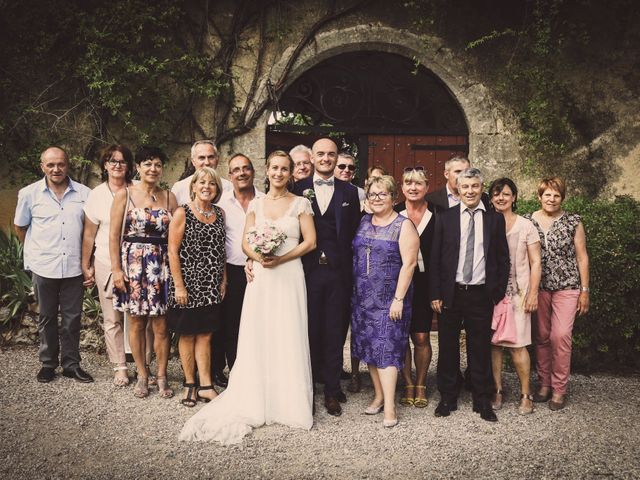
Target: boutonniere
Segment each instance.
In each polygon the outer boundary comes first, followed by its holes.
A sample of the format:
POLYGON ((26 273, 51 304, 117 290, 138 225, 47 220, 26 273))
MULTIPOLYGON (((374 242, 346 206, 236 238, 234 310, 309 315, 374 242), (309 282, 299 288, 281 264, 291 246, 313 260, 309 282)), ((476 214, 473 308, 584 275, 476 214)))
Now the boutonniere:
POLYGON ((311 201, 316 197, 315 192, 312 188, 308 188, 303 191, 303 197, 304 197, 310 201, 311 201))

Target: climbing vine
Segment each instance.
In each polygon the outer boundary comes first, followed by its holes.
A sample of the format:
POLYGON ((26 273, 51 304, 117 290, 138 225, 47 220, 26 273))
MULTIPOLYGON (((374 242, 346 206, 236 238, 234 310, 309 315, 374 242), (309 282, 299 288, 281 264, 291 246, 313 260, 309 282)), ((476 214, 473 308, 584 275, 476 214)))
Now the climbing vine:
POLYGON ((3 60, 1 80, 0 154, 18 168, 12 170, 22 184, 38 174, 38 155, 46 145, 61 144, 73 153, 76 178, 85 181, 99 149, 107 143, 154 144, 170 148, 190 144, 197 138, 214 138, 221 143, 249 131, 282 91, 294 62, 318 32, 332 22, 361 8, 368 0, 320 2, 309 26, 296 39, 281 19, 293 17, 291 3, 283 0, 240 0, 229 3, 221 12, 220 3, 212 0, 129 0, 117 1, 95 0, 0 0, 3 15, 0 21, 0 46, 3 60), (284 50, 290 45, 295 46, 282 71, 265 84, 262 80, 276 49, 284 50), (240 77, 237 70, 239 58, 248 52, 255 58, 251 68, 240 77))
MULTIPOLYGON (((585 63, 610 68, 612 63, 622 59, 640 39, 635 19, 640 12, 637 3, 630 0, 612 0, 606 3, 595 0, 515 0, 507 2, 447 2, 443 0, 416 0, 403 3, 414 18, 415 27, 425 33, 434 33, 444 38, 462 54, 468 55, 475 72, 515 114, 519 123, 526 160, 524 171, 537 176, 552 173, 573 177, 577 168, 586 173, 573 188, 589 196, 599 194, 608 181, 611 170, 607 160, 590 144, 614 122, 612 113, 597 105, 597 93, 591 93, 596 98, 582 99, 589 88, 598 93, 598 86, 591 87, 581 70, 585 63), (572 152, 585 145, 588 153, 581 156, 571 156, 572 152)), ((630 91, 637 89, 629 84, 630 91)))

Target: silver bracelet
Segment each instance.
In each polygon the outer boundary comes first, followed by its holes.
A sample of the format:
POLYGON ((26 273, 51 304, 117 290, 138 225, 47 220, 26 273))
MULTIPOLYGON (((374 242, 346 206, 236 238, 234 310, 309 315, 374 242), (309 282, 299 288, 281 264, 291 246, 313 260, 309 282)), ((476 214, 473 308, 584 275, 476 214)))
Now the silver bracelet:
POLYGON ((590 288, 588 287, 581 286, 581 289, 580 287, 581 292, 585 292, 588 293, 590 292, 590 288))
POLYGON ((394 301, 402 302, 403 300, 403 298, 399 298, 395 296, 393 298, 394 301))

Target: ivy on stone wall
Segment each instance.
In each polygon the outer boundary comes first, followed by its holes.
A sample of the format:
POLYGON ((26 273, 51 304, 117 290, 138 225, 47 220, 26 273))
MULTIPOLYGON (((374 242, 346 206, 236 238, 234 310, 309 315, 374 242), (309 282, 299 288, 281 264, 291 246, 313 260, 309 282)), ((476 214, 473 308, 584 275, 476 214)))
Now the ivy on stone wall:
MULTIPOLYGON (((414 17, 416 27, 426 33, 434 33, 442 37, 462 54, 469 55, 476 72, 493 92, 517 117, 527 160, 523 171, 536 176, 554 173, 572 179, 578 169, 582 174, 579 181, 572 184, 572 189, 588 196, 598 195, 609 181, 612 171, 609 160, 590 143, 613 125, 616 116, 598 103, 606 92, 605 87, 591 84, 594 72, 584 72, 585 66, 608 71, 617 61, 630 67, 637 60, 640 31, 637 27, 640 5, 632 0, 537 0, 475 1, 416 0, 403 3, 414 17), (576 156, 568 155, 584 145, 588 148, 585 154, 576 156)), ((630 93, 637 90, 632 77, 620 79, 630 93)))
POLYGON ((85 182, 99 149, 107 143, 152 144, 166 147, 187 146, 197 139, 212 138, 222 143, 249 131, 283 90, 293 63, 318 32, 332 22, 361 8, 370 0, 317 2, 306 19, 307 25, 298 38, 288 30, 285 19, 294 18, 298 7, 285 0, 219 2, 190 0, 124 1, 90 0, 0 0, 3 13, 0 22, 1 75, 0 80, 0 155, 17 167, 11 171, 22 185, 39 175, 39 153, 48 145, 59 144, 67 148, 78 162, 73 162, 75 178, 85 182), (294 47, 282 71, 265 86, 263 81, 273 57, 290 46, 294 47), (238 74, 239 63, 246 62, 248 52, 254 56, 253 64, 238 74), (267 58, 269 47, 272 57, 267 58))

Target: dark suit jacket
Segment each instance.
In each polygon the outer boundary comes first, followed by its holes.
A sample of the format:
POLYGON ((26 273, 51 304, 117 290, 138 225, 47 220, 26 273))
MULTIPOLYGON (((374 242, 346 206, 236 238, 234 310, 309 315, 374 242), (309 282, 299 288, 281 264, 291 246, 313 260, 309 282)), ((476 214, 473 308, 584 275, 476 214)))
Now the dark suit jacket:
MULTIPOLYGON (((314 269, 319 267, 319 257, 323 250, 333 258, 338 258, 339 266, 350 279, 353 255, 352 250, 352 242, 361 219, 360 204, 356 187, 349 183, 340 180, 336 178, 334 184, 334 191, 332 199, 338 236, 337 243, 339 251, 335 252, 327 252, 324 246, 318 243, 317 248, 302 257, 305 273, 309 273, 314 269)), ((314 189, 313 175, 295 183, 293 192, 301 197, 306 189, 314 189)), ((321 215, 315 196, 311 201, 314 213, 314 223, 321 215)))
MULTIPOLYGON (((436 215, 434 238, 430 259, 430 282, 429 295, 430 301, 437 300, 442 300, 445 307, 450 308, 453 302, 459 256, 461 236, 460 225, 460 210, 462 204, 457 207, 450 208, 436 215)), ((505 223, 503 215, 488 209, 483 215, 483 234, 485 261, 486 289, 494 303, 498 303, 505 296, 510 265, 508 245, 506 240, 505 223)))
MULTIPOLYGON (((428 193, 425 197, 426 200, 432 208, 431 210, 435 213, 438 213, 442 211, 450 209, 449 205, 446 188, 446 186, 438 190, 428 193)), ((490 209, 490 200, 488 195, 483 192, 481 198, 481 200, 487 210, 490 209)))

